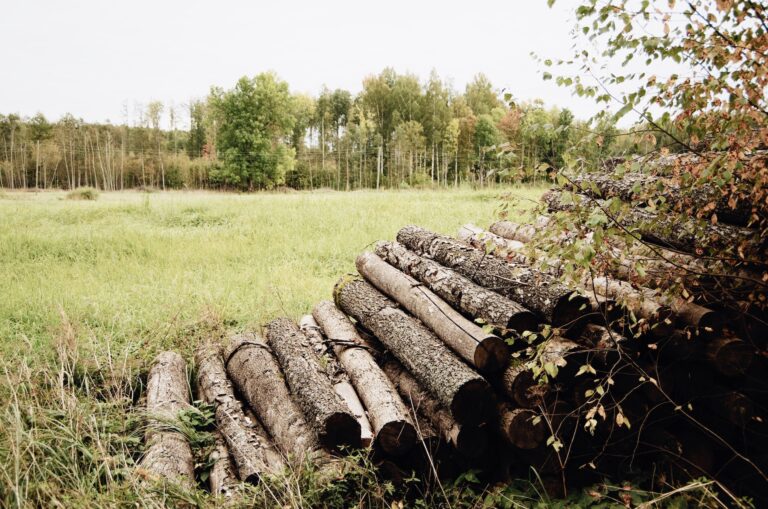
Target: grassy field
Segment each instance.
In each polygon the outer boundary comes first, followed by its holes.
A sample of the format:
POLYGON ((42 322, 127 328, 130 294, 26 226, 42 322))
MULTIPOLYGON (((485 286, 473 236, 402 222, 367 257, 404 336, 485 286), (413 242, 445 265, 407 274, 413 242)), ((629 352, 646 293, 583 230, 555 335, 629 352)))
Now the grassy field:
MULTIPOLYGON (((176 348, 187 354, 197 341, 214 331, 258 327, 273 316, 286 315, 297 319, 319 300, 329 298, 336 279, 354 269, 354 257, 378 239, 392 239, 401 226, 413 223, 451 235, 465 221, 488 225, 500 203, 500 191, 460 191, 446 192, 332 192, 240 195, 194 192, 101 194, 97 201, 69 201, 64 193, 0 193, 0 478, 0 507, 58 507, 162 504, 183 500, 196 505, 210 502, 197 492, 148 495, 148 488, 136 482, 132 467, 140 454, 141 416, 132 409, 138 393, 139 374, 145 371, 151 358, 161 349, 176 348)), ((313 506, 313 495, 327 501, 328 493, 306 491, 305 477, 284 481, 279 495, 261 493, 264 505, 313 506)), ((370 505, 385 504, 385 494, 362 472, 351 492, 363 490, 370 505)), ((524 203, 537 199, 543 189, 512 190, 524 203)), ((471 490, 456 497, 473 497, 471 490)))

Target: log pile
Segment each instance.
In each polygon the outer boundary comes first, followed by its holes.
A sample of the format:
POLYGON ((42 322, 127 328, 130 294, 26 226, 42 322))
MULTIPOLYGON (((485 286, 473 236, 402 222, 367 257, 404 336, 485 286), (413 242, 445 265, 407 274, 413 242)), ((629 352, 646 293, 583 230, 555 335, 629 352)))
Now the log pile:
MULTIPOLYGON (((367 448, 384 476, 396 480, 413 471, 424 477, 450 477, 469 467, 483 472, 490 483, 535 474, 554 494, 563 494, 577 485, 610 477, 623 480, 645 471, 655 489, 704 475, 716 480, 718 489, 766 501, 768 459, 762 452, 768 444, 765 317, 752 305, 719 305, 711 300, 714 285, 705 293, 670 294, 669 274, 679 283, 694 273, 707 280, 707 263, 697 256, 697 223, 689 221, 673 233, 648 227, 650 210, 636 210, 617 219, 650 244, 603 246, 610 253, 626 253, 621 264, 601 266, 587 277, 563 278, 564 264, 536 242, 556 223, 557 212, 602 201, 592 195, 565 200, 558 190, 544 197, 550 214, 530 223, 496 222, 487 231, 467 224, 455 239, 412 225, 399 230, 396 241, 382 241, 356 259, 357 275, 342 276, 333 290, 333 301, 320 302, 298 323, 283 317, 266 324, 265 333, 232 334, 222 345, 201 345, 195 357, 198 398, 214 406, 216 437, 210 482, 213 493, 231 493, 239 481, 255 483, 309 457, 338 474, 338 457, 360 447, 367 448), (636 274, 637 262, 649 269, 636 274)), ((147 404, 150 415, 167 420, 189 405, 183 358, 168 352, 160 356, 151 371, 147 404)), ((151 427, 144 467, 157 475, 192 480, 192 456, 182 434, 151 427)), ((702 225, 716 242, 749 243, 755 236, 737 210, 738 225, 702 225)), ((621 198, 635 192, 634 181, 612 188, 599 179, 589 186, 621 198)), ((732 270, 753 293, 759 280, 754 267, 746 263, 732 270)), ((557 243, 574 243, 574 233, 558 231, 557 243)))

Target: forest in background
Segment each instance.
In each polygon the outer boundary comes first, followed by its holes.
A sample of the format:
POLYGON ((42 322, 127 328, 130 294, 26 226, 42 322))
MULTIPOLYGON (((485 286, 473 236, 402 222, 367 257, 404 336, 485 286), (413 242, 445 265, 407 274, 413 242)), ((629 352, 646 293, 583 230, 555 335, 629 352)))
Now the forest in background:
POLYGON ((136 106, 131 116, 125 107, 123 123, 87 123, 69 114, 54 122, 39 114, 29 118, 0 114, 0 187, 12 189, 76 188, 86 185, 109 191, 133 188, 270 190, 281 185, 296 189, 330 188, 340 190, 372 188, 445 187, 468 183, 476 186, 540 181, 570 158, 578 158, 582 164, 593 165, 605 157, 650 151, 663 141, 619 130, 609 116, 593 123, 576 119, 567 108, 548 107, 540 101, 516 103, 509 93, 503 94, 481 73, 460 94, 434 72, 424 84, 414 74, 401 74, 389 68, 364 79, 361 93, 354 95, 347 90, 323 88, 316 97, 291 92, 287 83, 271 72, 241 78, 231 90, 213 87, 209 95, 180 106, 156 101, 136 106))

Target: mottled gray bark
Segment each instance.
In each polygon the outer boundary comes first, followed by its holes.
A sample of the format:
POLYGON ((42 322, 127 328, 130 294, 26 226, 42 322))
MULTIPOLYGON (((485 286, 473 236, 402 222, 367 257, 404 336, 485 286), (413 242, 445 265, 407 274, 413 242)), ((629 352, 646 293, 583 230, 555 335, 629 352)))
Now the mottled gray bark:
POLYGON ((387 262, 418 280, 447 302, 470 317, 478 318, 502 331, 513 330, 519 333, 528 330, 535 331, 538 327, 538 319, 536 315, 518 303, 477 284, 453 270, 447 268, 430 259, 422 257, 407 249, 403 245, 396 242, 379 242, 376 246, 376 253, 387 262))
POLYGON ((383 370, 403 397, 409 403, 412 411, 427 418, 448 444, 449 444, 464 456, 471 458, 478 457, 484 453, 488 444, 488 436, 484 427, 458 424, 451 414, 439 401, 420 385, 418 381, 396 360, 390 359, 384 363, 383 370))
POLYGON ((209 486, 212 494, 228 498, 233 495, 238 483, 238 478, 224 438, 220 432, 216 430, 215 434, 215 445, 214 449, 211 453, 210 459, 213 463, 209 475, 209 486))
POLYGON ((357 257, 356 264, 359 273, 380 291, 397 302, 429 328, 458 355, 483 373, 491 373, 502 369, 507 361, 510 353, 506 342, 497 336, 486 332, 481 328, 458 313, 433 292, 414 279, 388 264, 375 254, 367 252, 357 257))
POLYGON ((278 363, 264 340, 255 334, 250 333, 232 336, 223 351, 226 369, 232 381, 269 433, 280 450, 297 463, 301 462, 308 453, 317 453, 319 445, 315 434, 291 396, 278 363))
POLYGON ((586 297, 567 287, 551 276, 523 264, 516 264, 495 258, 460 241, 414 226, 408 226, 398 231, 397 240, 408 248, 453 269, 484 287, 494 290, 538 313, 547 321, 558 327, 568 327, 578 324, 581 318, 589 309, 589 303, 586 297))
POLYGON ((323 301, 314 306, 313 315, 328 337, 339 360, 349 375, 350 379, 367 410, 374 432, 376 446, 390 455, 401 455, 408 451, 416 441, 415 429, 407 408, 392 383, 378 365, 368 349, 366 343, 358 334, 354 326, 349 320, 332 302, 323 301))
POLYGON ((227 376, 223 360, 218 350, 208 345, 203 345, 196 350, 195 359, 197 366, 197 381, 199 398, 215 407, 215 417, 218 430, 224 438, 235 464, 239 478, 243 481, 255 484, 259 482, 264 475, 278 473, 283 470, 285 463, 270 441, 269 437, 259 422, 246 417, 241 404, 235 397, 232 385, 227 376))
POLYGON ((177 352, 166 351, 155 357, 148 379, 146 401, 149 424, 146 434, 146 451, 140 466, 150 473, 153 478, 161 480, 167 479, 191 486, 194 480, 194 465, 191 448, 185 436, 181 433, 172 429, 169 425, 177 421, 179 412, 190 408, 189 387, 185 361, 177 352))
POLYGON ((282 366, 285 377, 292 394, 301 408, 307 420, 315 430, 322 444, 330 448, 337 448, 341 446, 361 447, 361 428, 355 417, 344 402, 334 390, 330 380, 317 359, 307 338, 293 321, 287 318, 277 318, 267 325, 267 340, 272 350, 282 366))
POLYGON ((454 418, 460 423, 481 422, 490 414, 493 396, 488 383, 459 359, 433 333, 417 320, 398 309, 396 304, 362 279, 348 277, 340 279, 334 290, 334 297, 339 308, 357 320, 375 335, 442 404, 449 408, 454 418))
POLYGON ((333 385, 334 392, 343 400, 360 425, 361 429, 361 446, 366 447, 371 446, 374 436, 372 428, 362 403, 347 374, 337 358, 330 344, 323 335, 322 331, 312 315, 306 315, 301 318, 299 323, 301 331, 305 334, 326 372, 333 385))

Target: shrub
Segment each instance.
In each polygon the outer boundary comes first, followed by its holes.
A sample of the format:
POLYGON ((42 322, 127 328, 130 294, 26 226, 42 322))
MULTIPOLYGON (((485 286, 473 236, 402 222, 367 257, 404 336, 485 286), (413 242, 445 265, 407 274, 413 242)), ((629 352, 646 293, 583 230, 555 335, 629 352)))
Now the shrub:
POLYGON ((67 199, 72 200, 85 200, 94 201, 98 199, 99 193, 97 189, 90 187, 80 187, 69 192, 66 196, 67 199))

